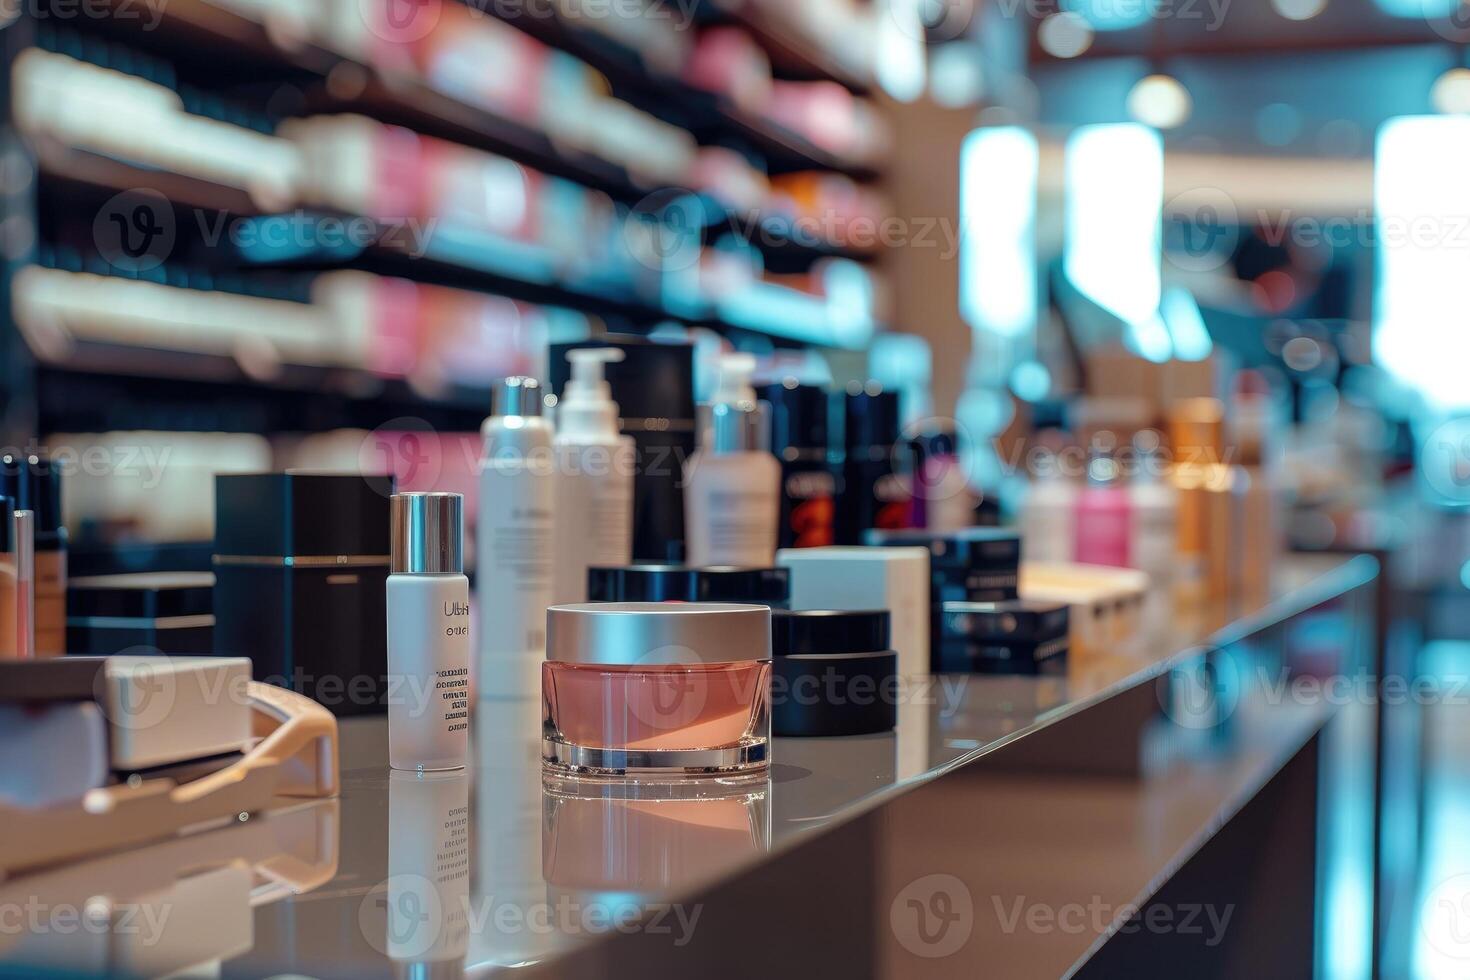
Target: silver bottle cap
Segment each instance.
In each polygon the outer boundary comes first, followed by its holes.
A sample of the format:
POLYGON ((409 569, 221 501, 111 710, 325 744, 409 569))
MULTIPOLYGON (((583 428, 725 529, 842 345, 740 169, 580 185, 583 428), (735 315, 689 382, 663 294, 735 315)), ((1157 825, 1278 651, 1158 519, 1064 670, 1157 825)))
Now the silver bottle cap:
POLYGON ((463 573, 463 496, 455 493, 400 493, 391 497, 391 573, 434 575, 459 574, 463 573))
POLYGON ((495 414, 499 416, 538 417, 543 416, 544 392, 540 382, 535 378, 523 376, 506 377, 497 387, 495 414))
POLYGON ((766 403, 756 402, 720 403, 701 406, 700 410, 708 440, 706 450, 713 455, 769 450, 769 416, 766 403))
POLYGON ((548 610, 547 661, 572 664, 657 666, 736 663, 771 659, 771 615, 769 607, 743 604, 670 602, 664 603, 593 603, 552 606, 548 610))

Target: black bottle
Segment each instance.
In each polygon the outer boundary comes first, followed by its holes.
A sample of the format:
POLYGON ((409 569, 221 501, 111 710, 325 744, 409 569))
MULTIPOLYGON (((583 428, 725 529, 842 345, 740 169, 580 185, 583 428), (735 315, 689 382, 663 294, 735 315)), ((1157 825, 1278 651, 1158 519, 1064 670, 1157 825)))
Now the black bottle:
POLYGON ((898 530, 924 527, 923 502, 914 492, 921 463, 921 451, 915 443, 902 439, 899 393, 886 391, 872 381, 865 385, 850 383, 843 398, 845 423, 845 456, 843 485, 839 501, 838 543, 846 545, 861 545, 866 530, 898 530))
POLYGON ((818 386, 798 384, 793 378, 761 389, 759 397, 770 405, 771 428, 771 451, 780 462, 782 470, 782 488, 779 544, 781 548, 823 547, 837 542, 837 504, 843 480, 841 440, 833 438, 832 403, 828 391, 818 386))

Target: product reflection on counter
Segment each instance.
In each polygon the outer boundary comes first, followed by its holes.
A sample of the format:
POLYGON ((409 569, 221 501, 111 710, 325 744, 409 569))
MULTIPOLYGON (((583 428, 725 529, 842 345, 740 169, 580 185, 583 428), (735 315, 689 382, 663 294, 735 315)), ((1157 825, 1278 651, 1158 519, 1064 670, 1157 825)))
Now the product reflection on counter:
POLYGON ((765 775, 629 784, 547 775, 543 784, 542 870, 549 888, 588 901, 629 895, 646 898, 676 890, 687 893, 692 885, 705 882, 769 848, 771 840, 771 781, 765 775))
POLYGON ((256 909, 312 893, 337 876, 340 803, 326 800, 189 836, 41 872, 0 884, 0 906, 24 917, 21 930, 0 930, 0 959, 9 964, 25 964, 31 977, 49 972, 59 976, 103 975, 124 978, 217 974, 225 962, 251 952, 256 942, 256 909))

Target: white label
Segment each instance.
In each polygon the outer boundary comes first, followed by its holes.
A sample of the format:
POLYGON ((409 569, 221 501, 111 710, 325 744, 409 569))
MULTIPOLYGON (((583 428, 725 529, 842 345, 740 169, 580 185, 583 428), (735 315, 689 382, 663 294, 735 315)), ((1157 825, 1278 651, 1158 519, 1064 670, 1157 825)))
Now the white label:
POLYGON ((396 769, 440 769, 465 765, 468 752, 471 641, 468 579, 462 575, 418 575, 391 574, 387 586, 389 749, 391 766, 396 769))

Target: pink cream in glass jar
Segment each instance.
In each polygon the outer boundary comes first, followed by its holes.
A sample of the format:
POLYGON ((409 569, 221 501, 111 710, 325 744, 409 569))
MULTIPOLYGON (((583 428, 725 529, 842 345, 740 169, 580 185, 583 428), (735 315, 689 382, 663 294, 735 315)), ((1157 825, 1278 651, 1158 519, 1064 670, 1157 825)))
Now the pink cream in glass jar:
POLYGON ((764 606, 711 603, 595 603, 555 606, 548 610, 547 660, 542 667, 543 715, 543 763, 548 770, 587 775, 630 776, 709 775, 763 770, 769 765, 771 644, 770 609, 764 606))

